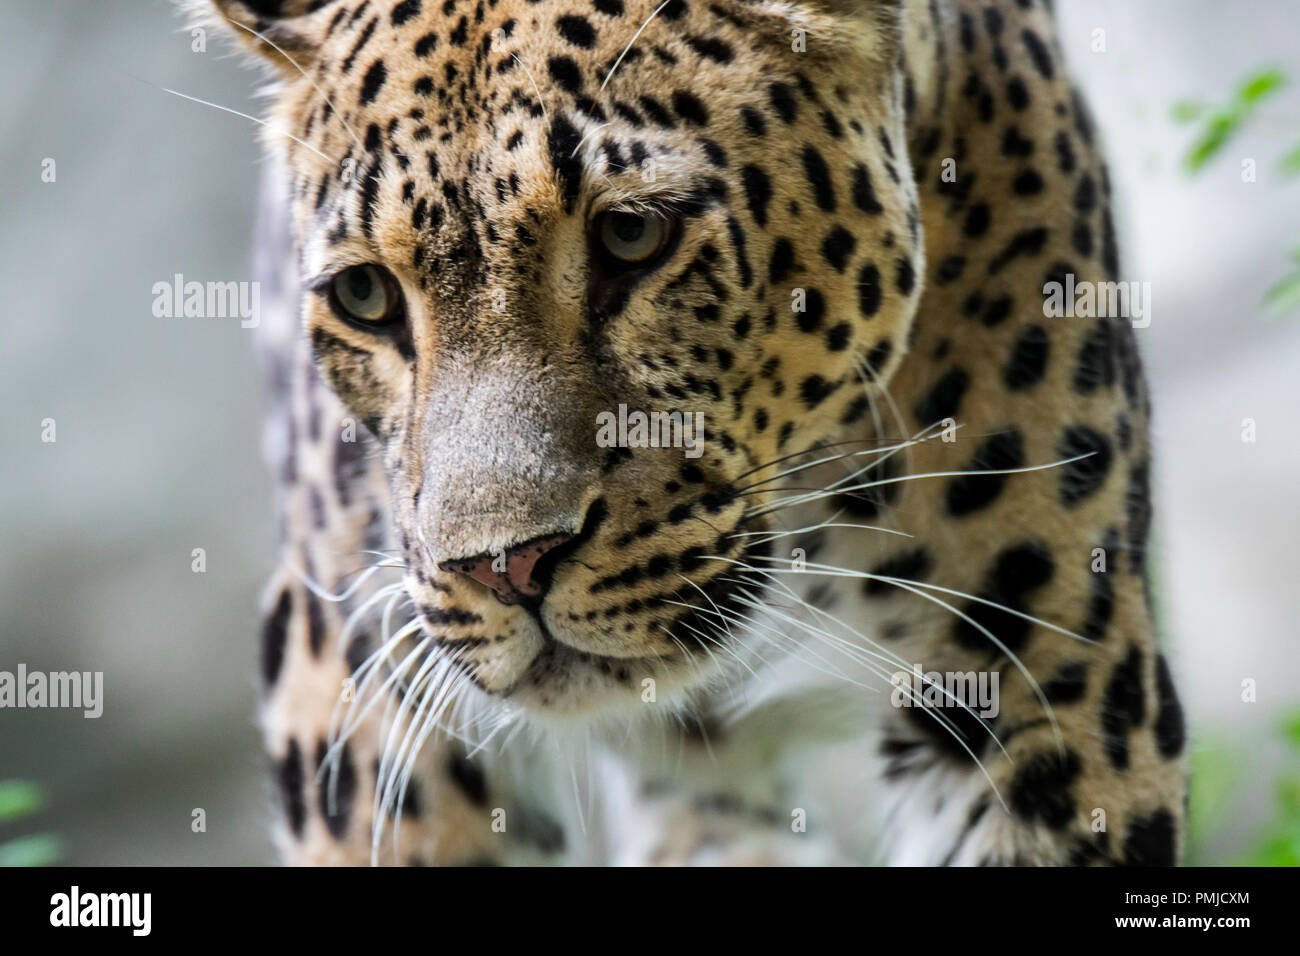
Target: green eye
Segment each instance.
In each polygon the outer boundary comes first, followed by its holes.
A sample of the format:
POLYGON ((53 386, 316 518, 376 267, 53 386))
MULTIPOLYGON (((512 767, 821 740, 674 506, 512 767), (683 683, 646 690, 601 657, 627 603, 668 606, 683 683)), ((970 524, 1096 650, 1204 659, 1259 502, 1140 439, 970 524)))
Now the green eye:
POLYGON ((598 242, 604 251, 618 263, 628 265, 643 265, 650 262, 665 251, 672 233, 670 221, 658 216, 638 213, 614 211, 602 214, 598 220, 596 234, 598 242))
POLYGON ((336 309, 346 318, 362 324, 373 325, 382 324, 396 317, 400 311, 401 295, 395 279, 388 271, 373 265, 361 265, 344 269, 335 275, 331 282, 331 297, 336 309))

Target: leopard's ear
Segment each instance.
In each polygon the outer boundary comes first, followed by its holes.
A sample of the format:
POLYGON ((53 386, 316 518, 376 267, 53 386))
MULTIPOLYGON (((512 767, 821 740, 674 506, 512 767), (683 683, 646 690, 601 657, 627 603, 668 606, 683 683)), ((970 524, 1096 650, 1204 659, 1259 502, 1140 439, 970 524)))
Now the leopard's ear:
POLYGON ((194 26, 218 28, 238 42, 241 47, 255 53, 287 74, 298 75, 299 68, 305 69, 315 58, 316 51, 342 15, 347 14, 347 4, 342 0, 180 0, 194 26))
POLYGON ((841 56, 853 49, 877 62, 886 62, 895 58, 902 45, 903 21, 906 13, 904 0, 780 0, 762 4, 761 9, 768 13, 777 13, 791 31, 792 47, 796 52, 841 56))

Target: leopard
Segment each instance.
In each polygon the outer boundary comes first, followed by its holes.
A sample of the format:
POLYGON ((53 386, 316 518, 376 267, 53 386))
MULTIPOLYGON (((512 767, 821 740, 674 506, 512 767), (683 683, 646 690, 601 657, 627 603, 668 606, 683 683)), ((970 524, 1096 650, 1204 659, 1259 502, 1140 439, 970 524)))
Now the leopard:
POLYGON ((1045 304, 1053 287, 1120 282, 1122 271, 1102 136, 1070 73, 1049 0, 206 0, 187 9, 238 46, 269 77, 264 176, 253 245, 265 315, 255 331, 268 394, 264 444, 275 477, 280 553, 265 594, 260 637, 261 712, 279 857, 287 865, 679 865, 1162 866, 1178 864, 1187 841, 1187 726, 1159 631, 1148 557, 1153 526, 1150 403, 1135 323, 1114 310, 1055 316, 1045 304))

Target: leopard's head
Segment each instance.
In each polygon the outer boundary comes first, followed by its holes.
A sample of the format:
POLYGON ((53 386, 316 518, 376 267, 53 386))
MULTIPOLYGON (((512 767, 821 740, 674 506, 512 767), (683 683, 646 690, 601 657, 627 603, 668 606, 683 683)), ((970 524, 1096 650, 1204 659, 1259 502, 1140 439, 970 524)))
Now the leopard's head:
POLYGON ((733 627, 763 588, 765 508, 785 463, 862 419, 904 352, 923 273, 916 196, 904 142, 904 76, 898 64, 900 3, 886 0, 336 0, 216 0, 240 37, 280 68, 271 140, 290 170, 306 329, 321 374, 382 445, 408 590, 434 652, 453 659, 482 691, 552 715, 587 715, 642 706, 651 680, 661 703, 706 683, 744 629, 733 627))

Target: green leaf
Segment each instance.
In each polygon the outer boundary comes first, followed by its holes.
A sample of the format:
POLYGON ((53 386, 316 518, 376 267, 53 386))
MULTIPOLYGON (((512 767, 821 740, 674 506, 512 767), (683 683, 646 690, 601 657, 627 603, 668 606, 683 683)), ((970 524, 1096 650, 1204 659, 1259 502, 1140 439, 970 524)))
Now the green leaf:
MULTIPOLYGON (((1284 723, 1284 731, 1287 741, 1294 746, 1300 747, 1300 710, 1287 717, 1284 723)), ((1297 250, 1297 255, 1300 256, 1300 250, 1297 250)))
POLYGON ((1280 279, 1265 293, 1264 302, 1267 308, 1276 313, 1288 312, 1300 307, 1300 270, 1280 279))
POLYGON ((1223 742, 1208 743, 1204 741, 1191 755, 1189 827, 1193 843, 1201 844, 1211 836, 1223 822, 1240 774, 1239 762, 1234 752, 1223 742))
POLYGON ((1238 91, 1237 96, 1238 101, 1244 105, 1253 105, 1284 87, 1288 81, 1285 74, 1277 68, 1270 68, 1262 71, 1246 79, 1238 91))
POLYGON ((61 848, 57 838, 49 834, 33 834, 0 845, 0 867, 23 867, 46 866, 55 862, 59 857, 61 848))
POLYGON ((1204 104, 1188 100, 1175 102, 1171 108, 1171 117, 1175 122, 1184 123, 1192 122, 1202 115, 1206 108, 1204 104))
POLYGON ((1189 172, 1195 172, 1199 170, 1224 147, 1243 122, 1244 114, 1241 109, 1230 111, 1222 111, 1212 116, 1185 159, 1185 165, 1189 172))
MULTIPOLYGON (((1239 130, 1261 102, 1284 87, 1288 82, 1285 74, 1280 69, 1270 68, 1258 72, 1246 78, 1239 87, 1231 101, 1211 114, 1184 161, 1185 168, 1191 173, 1197 172, 1216 155, 1239 130)), ((1175 119, 1179 117, 1179 106, 1175 105, 1175 119)))
POLYGON ((30 781, 12 780, 14 781, 0 781, 0 822, 6 822, 38 811, 43 805, 43 797, 39 787, 30 781))
POLYGON ((1280 162, 1280 169, 1282 174, 1286 176, 1291 176, 1300 175, 1300 142, 1292 150, 1283 156, 1280 162))

